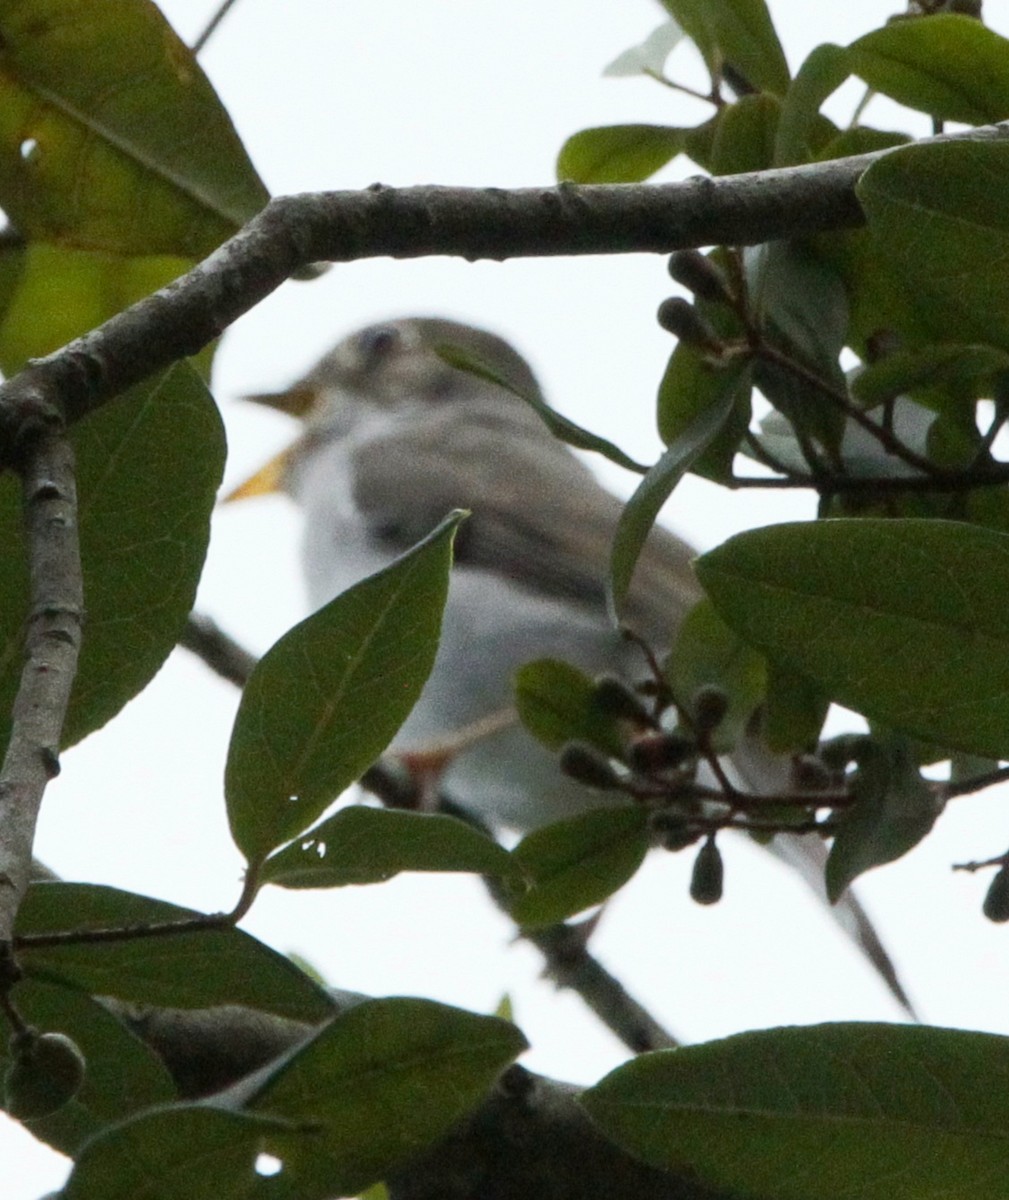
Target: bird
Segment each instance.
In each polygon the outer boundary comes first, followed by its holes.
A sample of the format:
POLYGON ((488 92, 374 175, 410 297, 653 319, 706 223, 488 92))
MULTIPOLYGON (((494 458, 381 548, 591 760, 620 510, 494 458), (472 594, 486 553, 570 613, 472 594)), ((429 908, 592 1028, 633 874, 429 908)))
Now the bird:
MULTIPOLYGON (((556 754, 538 743, 514 718, 513 675, 523 664, 541 657, 561 659, 590 674, 606 673, 631 681, 642 674, 642 649, 622 635, 606 612, 605 586, 610 548, 623 505, 546 425, 524 396, 543 402, 543 392, 528 362, 509 342, 490 332, 446 318, 409 316, 373 324, 343 339, 287 390, 248 397, 303 420, 301 437, 228 496, 233 500, 280 490, 296 501, 304 517, 302 560, 309 601, 313 610, 392 561, 433 529, 453 508, 470 511, 458 533, 438 654, 419 701, 389 748, 408 757, 431 747, 452 747, 439 760, 439 790, 493 828, 523 833, 613 802, 612 794, 595 791, 562 772, 556 754)), ((696 552, 671 532, 656 525, 645 544, 621 616, 646 644, 668 651, 684 618, 703 594, 690 565, 696 552)), ((745 789, 778 791, 787 786, 789 760, 752 745, 740 746, 730 762, 736 782, 745 789)), ((867 915, 849 892, 834 912, 906 1008, 908 1001, 867 915)), ((771 843, 824 898, 822 840, 815 836, 777 836, 771 843)))

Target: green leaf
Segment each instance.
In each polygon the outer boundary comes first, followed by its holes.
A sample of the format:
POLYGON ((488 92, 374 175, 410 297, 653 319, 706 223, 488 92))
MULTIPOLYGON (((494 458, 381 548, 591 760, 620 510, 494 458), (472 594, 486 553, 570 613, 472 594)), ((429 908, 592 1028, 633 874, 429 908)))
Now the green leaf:
POLYGON ((512 852, 515 862, 529 882, 527 888, 516 896, 509 905, 509 912, 518 924, 529 927, 554 924, 603 901, 630 879, 642 863, 649 845, 647 816, 642 809, 634 807, 597 809, 545 827, 526 836, 512 852))
MULTIPOLYGON (((712 363, 703 352, 680 341, 672 354, 659 386, 657 406, 657 417, 660 435, 667 446, 673 444, 705 413, 716 407, 727 397, 733 397, 732 410, 721 427, 691 466, 694 473, 721 483, 731 476, 734 459, 751 419, 752 364, 747 357, 733 357, 724 362, 712 363)), ((698 303, 699 312, 706 317, 709 305, 698 303)))
POLYGON ((497 384, 527 404, 534 410, 554 436, 571 446, 600 454, 623 468, 643 475, 647 469, 625 454, 619 447, 605 439, 584 429, 549 406, 538 392, 532 392, 521 388, 487 362, 457 344, 445 344, 435 348, 440 357, 450 365, 497 384))
MULTIPOLYGON (((54 981, 97 995, 112 996, 135 1003, 188 1008, 238 1004, 298 1020, 320 1021, 332 1013, 332 1005, 327 995, 287 959, 242 931, 227 926, 166 935, 97 942, 84 940, 46 945, 23 943, 18 950, 19 963, 29 978, 54 981)), ((43 882, 32 884, 20 909, 15 933, 19 938, 93 929, 123 929, 195 918, 201 914, 168 903, 98 885, 43 882)))
MULTIPOLYGON (((105 1126, 143 1108, 172 1101, 176 1090, 161 1058, 104 1006, 75 989, 28 979, 19 982, 13 995, 20 1017, 43 1032, 59 1032, 69 1036, 80 1049, 86 1060, 84 1083, 74 1099, 49 1117, 25 1122, 35 1136, 65 1154, 75 1156, 85 1141, 99 1133, 105 1126)), ((12 1027, 0 1018, 0 1077, 6 1068, 12 1027)))
POLYGON ((616 619, 631 583, 637 560, 660 510, 680 480, 714 440, 737 407, 737 390, 733 387, 722 392, 711 405, 695 417, 670 444, 658 461, 650 468, 621 513, 611 552, 607 589, 610 612, 616 619))
POLYGON ((776 131, 781 107, 778 98, 766 93, 745 96, 719 110, 717 126, 711 150, 710 168, 713 175, 726 175, 766 169, 773 164, 776 131))
POLYGON ((449 1130, 482 1099, 500 1073, 527 1045, 516 1027, 493 1017, 480 1016, 421 999, 367 1000, 334 1020, 269 1075, 248 1102, 254 1111, 319 1128, 307 1145, 305 1137, 276 1139, 273 1152, 285 1162, 285 1198, 348 1195, 381 1178, 449 1130))
POLYGON ((207 1106, 182 1105, 152 1110, 107 1131, 86 1145, 65 1189, 60 1193, 61 1200, 251 1200, 264 1180, 256 1173, 256 1161, 268 1132, 276 1128, 275 1121, 207 1106))
POLYGON ((989 393, 995 377, 1000 373, 1009 370, 1009 353, 985 346, 944 343, 918 347, 913 350, 899 349, 854 373, 849 384, 851 395, 866 409, 893 400, 903 394, 932 389, 939 385, 948 384, 960 389, 966 389, 978 396, 989 393))
POLYGON ((484 833, 456 818, 447 815, 379 809, 354 804, 335 814, 271 857, 264 864, 261 880, 289 888, 318 888, 382 882, 403 871, 441 871, 507 874, 512 870, 509 853, 484 833))
POLYGON ((35 242, 23 248, 5 247, 1 254, 8 264, 18 268, 3 296, 0 320, 0 367, 8 376, 21 368, 28 359, 48 354, 97 326, 116 313, 169 283, 191 266, 191 260, 169 256, 126 256, 35 242))
POLYGON ((1003 1196, 1009 1125, 1009 1039, 984 1034, 924 1027, 874 1024, 838 1024, 747 1033, 703 1045, 643 1055, 614 1071, 580 1099, 606 1135, 646 1162, 740 1197, 772 1197, 782 1200, 947 1200, 952 1196, 994 1200, 1003 1196))
POLYGON ((843 392, 844 378, 837 361, 846 341, 849 311, 844 286, 836 271, 817 256, 808 246, 792 241, 777 241, 758 248, 751 253, 748 265, 753 306, 763 326, 775 335, 774 340, 832 384, 843 392))
POLYGON ((827 896, 835 903, 856 877, 870 868, 896 860, 920 842, 931 830, 943 806, 921 775, 906 738, 890 736, 886 738, 865 738, 858 746, 856 752, 857 771, 852 782, 855 807, 843 813, 826 866, 827 896))
MULTIPOLYGON (((77 458, 80 545, 85 587, 86 625, 78 671, 63 732, 63 745, 70 745, 102 726, 151 680, 174 647, 194 599, 208 541, 210 517, 223 470, 224 440, 218 409, 189 365, 182 363, 100 409, 70 430, 77 458)), ((21 527, 20 501, 13 478, 0 480, 0 544, 6 553, 0 575, 0 739, 6 743, 12 705, 21 673, 24 623, 28 604, 28 585, 21 527)))
POLYGON ((682 128, 642 124, 587 128, 566 139, 558 156, 556 171, 558 180, 579 183, 637 183, 649 178, 684 150, 687 130, 682 128))
POLYGON ((767 684, 761 724, 762 738, 770 750, 780 753, 801 753, 815 749, 829 706, 829 699, 823 694, 822 689, 805 676, 772 660, 767 665, 767 684))
POLYGON ((619 732, 612 716, 600 710, 596 702, 596 686, 588 676, 569 663, 553 659, 540 659, 523 665, 516 673, 514 681, 516 707, 521 722, 532 735, 551 750, 558 750, 568 741, 586 741, 611 757, 620 757, 623 749, 619 732))
POLYGON ((1009 757, 1009 613, 1001 600, 1009 587, 1009 537, 967 524, 935 520, 858 519, 773 526, 738 535, 697 561, 697 574, 722 617, 746 639, 769 656, 820 684, 833 699, 893 728, 944 747, 999 758, 1009 757))
POLYGON ((231 739, 225 773, 225 790, 232 835, 247 859, 254 864, 307 828, 383 751, 413 707, 433 666, 447 589, 453 538, 463 514, 454 512, 426 538, 384 570, 357 584, 291 630, 260 660, 244 690, 231 739))
POLYGON ((821 127, 820 108, 826 100, 850 75, 850 66, 847 49, 826 42, 815 48, 802 65, 785 96, 777 128, 775 166, 791 166, 809 161, 816 155, 819 131, 821 127))
POLYGON ((714 732, 713 747, 720 752, 731 750, 744 734, 754 712, 763 699, 767 681, 767 662, 724 623, 709 600, 703 600, 692 608, 681 625, 674 646, 667 659, 664 670, 673 693, 682 703, 689 705, 690 699, 701 686, 714 685, 726 694, 729 702, 726 714, 714 732))
POLYGON ((870 166, 855 189, 867 215, 872 236, 873 269, 901 290, 907 311, 902 332, 911 338, 944 341, 954 329, 959 342, 988 344, 1009 350, 1009 276, 994 267, 1009 255, 1009 215, 1000 200, 1003 189, 1009 186, 1009 146, 1000 140, 911 146, 894 150, 870 166))
POLYGON ((3 53, 0 62, 0 205, 21 233, 30 239, 123 253, 205 256, 264 205, 269 196, 256 175, 231 122, 198 63, 153 4, 143 0, 106 0, 100 5, 81 0, 4 0, 2 7, 3 53))
POLYGON ((756 89, 784 95, 789 83, 788 67, 764 0, 660 0, 666 9, 698 45, 710 68, 719 59, 730 64, 756 89))
POLYGON ((978 21, 963 15, 945 12, 923 20, 893 21, 854 42, 848 49, 850 69, 876 91, 936 119, 982 125, 1009 119, 1009 42, 978 21))

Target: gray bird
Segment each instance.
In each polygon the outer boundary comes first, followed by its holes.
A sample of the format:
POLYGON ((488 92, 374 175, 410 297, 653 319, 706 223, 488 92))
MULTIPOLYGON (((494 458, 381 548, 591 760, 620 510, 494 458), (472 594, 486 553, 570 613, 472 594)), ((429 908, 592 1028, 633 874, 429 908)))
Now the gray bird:
MULTIPOLYGON (((642 655, 613 629, 605 611, 604 590, 610 545, 622 506, 518 395, 543 396, 528 364, 507 342, 488 332, 439 318, 406 318, 371 326, 343 340, 302 379, 284 392, 251 398, 305 419, 305 431, 294 445, 231 495, 236 498, 278 489, 288 492, 305 513, 303 561, 311 604, 316 607, 391 561, 432 529, 453 508, 466 508, 472 514, 459 531, 440 646, 430 680, 390 750, 417 751, 458 738, 463 746, 450 758, 439 781, 445 793, 492 825, 522 831, 614 801, 561 774, 555 757, 523 730, 511 712, 513 674, 522 664, 543 656, 564 659, 592 674, 606 672, 630 679, 641 676, 642 655), (507 387, 450 364, 448 350, 487 366, 507 387)), ((631 627, 659 650, 670 647, 683 617, 702 595, 690 566, 693 550, 668 531, 655 528, 640 559, 623 614, 631 627)), ((730 766, 739 785, 754 790, 780 790, 787 785, 789 765, 753 744, 738 748, 730 766)), ((848 895, 834 911, 906 1008, 908 1003, 873 928, 855 899, 848 895)), ((819 837, 778 837, 771 848, 798 868, 822 899, 824 848, 819 837)))

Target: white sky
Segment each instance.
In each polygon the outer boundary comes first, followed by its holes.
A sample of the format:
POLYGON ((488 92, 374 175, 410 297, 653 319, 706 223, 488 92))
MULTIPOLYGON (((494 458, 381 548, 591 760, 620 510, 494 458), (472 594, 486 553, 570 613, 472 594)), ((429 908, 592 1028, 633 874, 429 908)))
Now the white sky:
MULTIPOLYGON (((552 182, 554 155, 567 135, 588 125, 635 121, 686 123, 702 111, 652 82, 601 79, 602 66, 663 19, 656 0, 437 0, 370 0, 366 5, 314 0, 240 0, 206 51, 204 62, 267 184, 275 193, 361 187, 373 182, 521 186, 552 182)), ((672 341, 653 322, 655 307, 671 290, 662 257, 472 264, 444 260, 367 262, 335 268, 320 283, 287 285, 232 329, 218 355, 216 383, 232 442, 228 481, 242 479, 291 435, 283 419, 232 399, 290 381, 344 333, 375 319, 436 312, 480 324, 509 336, 529 356, 554 403, 640 457, 655 453, 653 395, 672 341)), ((595 951, 671 1030, 692 1041, 775 1024, 900 1017, 885 991, 797 881, 759 850, 738 840, 725 846, 727 897, 712 909, 699 909, 686 897, 691 855, 656 855, 610 907, 593 942, 595 951)), ((151 686, 111 725, 68 754, 43 810, 38 850, 65 878, 105 882, 210 911, 232 906, 242 863, 227 834, 220 779, 237 693, 179 651, 151 686)), ((471 878, 413 877, 370 888, 262 895, 244 927, 278 947, 306 955, 334 984, 377 995, 414 993, 489 1012, 507 991, 533 1047, 527 1065, 562 1078, 590 1082, 622 1060, 624 1052, 580 1004, 540 982, 537 953, 510 941, 510 930, 471 878)), ((949 863, 999 853, 1009 842, 1005 795, 955 801, 926 845, 857 885, 916 1002, 930 1022, 1009 1033, 1009 932, 979 914, 985 880, 949 872, 949 863)), ((218 514, 199 606, 259 653, 305 614, 296 561, 297 516, 278 498, 234 507, 218 514)), ((676 493, 663 519, 704 548, 739 529, 812 513, 810 501, 783 496, 734 496, 690 479, 676 493)), ((876 26, 899 4, 866 0, 814 7, 800 0, 770 0, 793 68, 821 40, 846 42, 876 26)), ((31 1200, 62 1183, 67 1165, 0 1116, 5 1200, 31 1200)), ((187 41, 199 32, 217 0, 163 0, 161 7, 187 41)), ((990 4, 989 23, 1009 34, 1005 6, 990 4)), ((634 481, 607 467, 607 482, 626 493, 634 481)), ((681 49, 671 62, 678 77, 693 69, 681 49)))

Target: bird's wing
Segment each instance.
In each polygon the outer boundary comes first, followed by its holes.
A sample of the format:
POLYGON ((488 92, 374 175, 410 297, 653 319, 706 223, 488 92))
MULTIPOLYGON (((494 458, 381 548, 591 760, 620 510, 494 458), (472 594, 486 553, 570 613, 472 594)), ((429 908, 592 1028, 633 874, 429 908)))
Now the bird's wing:
MULTIPOLYGON (((538 424, 521 437, 511 422, 503 428, 465 424, 449 427, 435 421, 424 428, 422 447, 415 427, 408 437, 393 435, 364 444, 357 451, 367 469, 356 474, 355 499, 376 532, 403 550, 421 538, 452 508, 467 508, 473 513, 457 535, 456 561, 499 571, 517 582, 602 611, 610 547, 622 506, 563 445, 546 438, 538 424), (403 505, 403 496, 425 496, 422 504, 403 505), (503 437, 508 443, 507 460, 499 452, 503 437)), ((626 604, 627 623, 662 649, 670 645, 680 621, 702 594, 689 565, 694 551, 668 531, 655 528, 641 557, 626 604)), ((825 848, 819 837, 778 835, 767 848, 797 871, 867 958, 904 1009, 914 1015, 892 963, 864 910, 850 891, 831 906, 824 885, 825 848)), ((743 786, 756 792, 788 790, 789 760, 772 754, 752 739, 732 757, 743 786)))
MULTIPOLYGON (((354 499, 377 534, 403 549, 425 535, 451 508, 468 508, 472 514, 456 537, 456 561, 498 571, 519 584, 602 611, 611 543, 622 506, 564 446, 545 436, 541 426, 457 425, 432 422, 421 433, 426 444, 419 447, 416 427, 408 438, 394 434, 359 446, 354 499), (425 496, 421 504, 404 504, 404 496, 425 496), (507 440, 508 456, 499 454, 503 438, 507 440)), ((691 550, 666 530, 654 530, 628 598, 627 619, 640 633, 668 646, 683 615, 702 595, 690 568, 691 550)))

